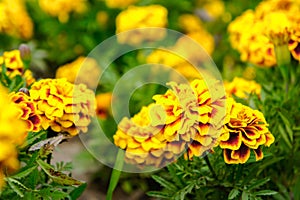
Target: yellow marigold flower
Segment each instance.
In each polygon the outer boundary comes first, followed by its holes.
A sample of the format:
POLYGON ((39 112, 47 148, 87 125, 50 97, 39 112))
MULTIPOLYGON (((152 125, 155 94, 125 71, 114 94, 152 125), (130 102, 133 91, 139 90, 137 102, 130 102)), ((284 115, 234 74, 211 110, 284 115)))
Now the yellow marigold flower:
POLYGON ((0 32, 16 37, 24 39, 29 39, 32 37, 33 33, 33 23, 27 12, 24 4, 25 4, 23 0, 2 0, 0 3, 0 32))
POLYGON ((127 43, 133 45, 139 44, 144 41, 150 41, 160 39, 164 37, 166 33, 164 30, 160 29, 158 30, 154 29, 146 34, 138 29, 148 27, 155 27, 162 28, 166 27, 167 23, 167 13, 168 13, 167 9, 160 5, 152 5, 148 6, 143 6, 139 7, 135 6, 131 6, 126 9, 119 14, 116 19, 116 33, 120 33, 126 31, 137 29, 131 32, 133 34, 117 35, 119 43, 127 43))
POLYGON ((253 12, 248 10, 230 24, 228 30, 230 34, 230 40, 233 47, 241 53, 241 60, 248 61, 257 65, 270 67, 276 65, 275 53, 274 48, 275 48, 278 61, 276 62, 284 63, 288 63, 290 59, 289 50, 295 59, 299 59, 299 54, 297 38, 299 34, 297 30, 299 26, 299 19, 300 3, 292 0, 269 0, 267 1, 262 1, 253 12), (289 42, 289 49, 285 47, 289 42))
POLYGON ((24 68, 24 64, 21 58, 19 50, 11 50, 13 51, 4 52, 2 57, 1 55, 0 58, 0 73, 2 70, 2 65, 4 65, 5 66, 7 71, 6 74, 11 78, 12 78, 18 75, 22 76, 25 80, 27 84, 27 86, 31 85, 35 80, 35 79, 32 74, 32 72, 28 69, 25 70, 24 68))
POLYGON ((87 132, 90 121, 90 117, 93 116, 95 110, 94 93, 90 90, 84 84, 75 85, 70 83, 65 79, 43 79, 34 83, 30 90, 30 96, 37 105, 38 114, 40 114, 42 118, 42 128, 46 129, 50 127, 53 131, 58 132, 66 132, 73 136, 78 134, 81 132, 87 132))
POLYGON ((201 10, 205 11, 205 15, 204 17, 208 19, 206 20, 213 20, 219 17, 224 14, 225 10, 225 6, 223 1, 219 0, 209 1, 203 5, 202 6, 203 2, 204 1, 200 0, 197 2, 199 3, 202 8, 201 10))
POLYGON ((141 166, 148 165, 159 167, 175 160, 187 149, 186 157, 192 159, 193 156, 202 156, 206 151, 210 151, 216 145, 225 115, 222 115, 222 111, 224 96, 217 88, 221 85, 216 81, 215 86, 217 95, 212 99, 204 80, 196 80, 189 84, 184 84, 168 83, 171 87, 164 95, 155 95, 153 98, 156 102, 146 107, 143 107, 141 111, 131 119, 125 118, 119 123, 118 130, 114 136, 114 143, 121 148, 126 150, 126 158, 127 162, 141 166))
POLYGON ((274 136, 270 133, 268 129, 268 125, 263 115, 260 111, 252 109, 239 103, 234 102, 234 100, 230 98, 227 101, 226 107, 227 105, 229 112, 229 118, 224 126, 222 135, 219 139, 220 141, 219 145, 223 150, 224 159, 226 163, 231 164, 242 164, 247 162, 250 156, 251 149, 253 149, 255 156, 257 161, 263 159, 263 153, 261 149, 262 145, 269 147, 274 141, 274 136))
POLYGON ((74 12, 79 14, 85 12, 87 8, 87 4, 86 6, 87 1, 85 0, 76 0, 78 1, 70 0, 39 0, 39 4, 42 10, 54 17, 58 17, 59 21, 62 23, 68 22, 70 13, 74 12))
POLYGON ((9 94, 10 100, 16 104, 22 111, 19 118, 23 120, 27 123, 27 129, 26 129, 29 133, 29 131, 36 132, 40 131, 41 127, 42 120, 40 115, 37 114, 37 110, 35 102, 33 102, 31 98, 24 93, 22 92, 16 92, 18 93, 13 92, 9 94))
POLYGON ((105 4, 106 2, 107 7, 112 8, 118 8, 122 9, 128 7, 128 6, 133 4, 137 2, 139 0, 105 0, 105 4))
POLYGON ((24 142, 27 135, 25 122, 21 121, 19 117, 21 111, 16 105, 9 101, 9 98, 6 90, 0 85, 0 110, 1 108, 0 117, 0 127, 1 125, 0 135, 0 190, 4 184, 4 179, 7 174, 16 171, 19 167, 19 162, 17 158, 17 151, 16 146, 20 145, 24 142))
POLYGON ((257 95, 258 96, 260 96, 261 90, 261 85, 252 80, 249 80, 251 81, 242 78, 236 77, 235 77, 232 82, 225 82, 225 87, 226 93, 228 96, 232 96, 232 95, 236 96, 240 98, 244 98, 244 99, 248 98, 251 93, 253 93, 257 95))
MULTIPOLYGON (((183 29, 187 36, 191 37, 193 39, 197 42, 206 50, 209 55, 211 55, 214 49, 214 39, 212 35, 208 32, 206 30, 203 26, 201 21, 197 16, 190 14, 184 14, 179 17, 179 22, 182 29, 183 29)), ((181 44, 179 43, 185 42, 185 38, 184 37, 179 39, 177 43, 181 44)))
POLYGON ((90 88, 94 89, 97 87, 98 83, 97 81, 100 75, 100 68, 97 63, 93 58, 85 57, 80 56, 76 60, 72 62, 59 67, 56 72, 56 78, 66 78, 70 83, 74 83, 76 80, 76 83, 81 83, 85 84, 90 88))
POLYGON ((96 95, 96 101, 97 105, 96 109, 96 113, 99 118, 104 119, 110 114, 111 110, 110 111, 111 107, 112 95, 109 91, 108 93, 103 93, 96 95))

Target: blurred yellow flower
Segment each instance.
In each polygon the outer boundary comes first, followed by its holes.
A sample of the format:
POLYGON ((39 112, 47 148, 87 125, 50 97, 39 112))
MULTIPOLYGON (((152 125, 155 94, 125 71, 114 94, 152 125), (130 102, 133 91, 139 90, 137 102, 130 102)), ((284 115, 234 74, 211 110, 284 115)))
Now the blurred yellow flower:
POLYGON ((261 85, 252 80, 247 80, 242 78, 236 77, 230 82, 224 82, 225 86, 226 93, 229 97, 233 95, 237 97, 247 99, 251 93, 255 94, 260 97, 261 89, 261 85))
POLYGON ((187 150, 186 157, 190 159, 194 156, 202 156, 205 152, 210 150, 217 145, 217 142, 225 115, 225 110, 222 114, 222 105, 224 108, 224 96, 217 88, 221 86, 217 80, 214 85, 217 98, 212 98, 204 81, 202 80, 196 80, 189 84, 177 84, 173 82, 169 84, 171 88, 165 94, 152 96, 155 102, 144 108, 131 119, 125 118, 119 123, 118 130, 114 136, 114 143, 121 148, 126 150, 126 161, 141 166, 150 165, 158 167, 162 166, 173 161, 187 150))
MULTIPOLYGON (((206 50, 209 55, 211 55, 214 49, 214 38, 210 33, 206 31, 205 26, 204 28, 201 21, 196 15, 188 14, 184 14, 179 17, 179 23, 181 27, 186 34, 186 35, 190 37, 198 43, 206 50)), ((182 42, 183 39, 184 41, 184 38, 180 38, 182 39, 179 39, 178 43, 182 42)))
POLYGON ((8 34, 8 35, 24 39, 29 39, 32 37, 33 33, 33 23, 26 10, 25 6, 25 2, 22 0, 4 0, 0 1, 0 33, 8 34))
POLYGON ((25 69, 24 66, 24 64, 21 58, 19 50, 11 50, 13 51, 8 51, 4 52, 2 56, 0 56, 0 73, 2 70, 2 66, 3 64, 6 68, 6 74, 11 78, 12 78, 18 75, 22 76, 25 79, 27 86, 31 85, 35 80, 35 79, 32 74, 32 73, 29 69, 25 69))
POLYGON ((107 7, 112 8, 118 8, 122 9, 128 7, 128 6, 133 4, 139 1, 140 0, 105 0, 105 2, 107 6, 107 7))
POLYGON ((76 60, 72 62, 59 67, 56 72, 56 78, 65 78, 71 83, 81 83, 86 84, 89 88, 94 89, 97 87, 100 74, 100 68, 97 63, 93 58, 85 57, 80 56, 76 60))
POLYGON ((7 174, 13 172, 19 168, 19 164, 16 146, 20 145, 24 142, 27 135, 26 128, 26 123, 20 120, 19 118, 21 110, 17 106, 11 102, 9 100, 8 94, 6 90, 0 84, 0 110, 1 108, 0 117, 0 124, 1 128, 0 133, 0 190, 4 184, 4 179, 7 174))
POLYGON ((31 98, 24 93, 22 92, 16 92, 18 93, 13 92, 9 94, 10 100, 16 104, 21 110, 20 116, 19 118, 25 121, 27 125, 27 131, 37 132, 41 130, 41 125, 42 121, 41 116, 37 114, 37 112, 36 103, 31 100, 31 98))
POLYGON ((109 114, 110 114, 111 110, 110 111, 111 107, 112 95, 109 91, 108 93, 103 93, 96 95, 96 104, 97 102, 96 112, 97 116, 101 119, 106 119, 109 114))
POLYGON ((149 41, 162 39, 165 36, 166 32, 164 29, 153 29, 150 31, 144 32, 138 29, 140 28, 153 27, 163 28, 167 26, 167 16, 168 12, 167 9, 160 5, 151 5, 149 6, 130 6, 119 14, 116 19, 116 33, 120 33, 126 31, 133 30, 129 34, 125 34, 117 35, 118 41, 121 43, 127 43, 132 45, 136 45, 140 44, 144 41, 149 41))
POLYGON ((87 1, 85 0, 39 0, 39 4, 42 10, 54 17, 58 17, 59 21, 62 23, 68 22, 70 13, 74 12, 77 13, 82 13, 86 11, 87 7, 87 1))
POLYGON ((251 109, 251 108, 235 102, 233 99, 229 98, 226 104, 228 111, 228 119, 225 124, 221 135, 219 139, 220 141, 219 145, 223 150, 223 154, 225 162, 229 164, 242 164, 247 162, 250 156, 251 150, 252 149, 255 155, 257 161, 263 159, 263 153, 261 149, 262 145, 269 147, 273 143, 275 139, 273 135, 268 131, 268 125, 263 115, 260 111, 251 109))
POLYGON ((42 116, 42 128, 46 129, 50 127, 53 131, 58 132, 66 132, 72 136, 74 136, 82 132, 87 132, 91 120, 90 117, 94 115, 95 109, 94 93, 83 84, 75 85, 70 83, 65 79, 43 79, 34 83, 30 90, 30 96, 37 105, 38 114, 42 116))

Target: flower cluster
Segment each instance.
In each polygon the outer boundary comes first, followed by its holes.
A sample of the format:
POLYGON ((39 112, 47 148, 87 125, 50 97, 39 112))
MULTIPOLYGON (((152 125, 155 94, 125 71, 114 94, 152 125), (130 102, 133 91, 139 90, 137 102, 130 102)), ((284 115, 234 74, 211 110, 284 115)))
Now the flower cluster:
POLYGON ((230 34, 230 41, 233 47, 241 53, 241 61, 248 61, 259 66, 263 66, 270 67, 276 65, 276 60, 274 46, 281 45, 289 45, 289 49, 294 58, 295 59, 299 60, 300 49, 299 40, 299 32, 298 28, 300 24, 300 19, 298 14, 300 11, 300 4, 296 1, 290 1, 268 0, 260 3, 255 10, 248 10, 234 20, 229 26, 228 30, 230 34))
POLYGON ((56 72, 56 78, 65 78, 71 83, 81 83, 86 84, 89 88, 94 89, 96 88, 98 83, 97 81, 100 75, 100 68, 97 63, 93 58, 85 57, 80 57, 78 58, 72 62, 59 67, 56 72))
POLYGON ((231 164, 235 164, 244 163, 248 161, 252 149, 255 155, 257 161, 263 159, 263 153, 261 149, 262 145, 266 146, 270 146, 274 141, 274 136, 269 132, 268 125, 263 115, 260 111, 252 109, 246 106, 239 103, 236 103, 233 99, 229 98, 226 103, 228 114, 227 120, 225 124, 221 135, 219 139, 220 141, 219 145, 223 150, 224 159, 226 163, 231 164))
POLYGON ((16 104, 21 110, 21 114, 19 118, 25 121, 27 125, 27 129, 26 129, 29 133, 29 131, 36 132, 40 131, 41 127, 42 120, 40 115, 38 114, 37 113, 36 103, 32 101, 32 100, 28 95, 23 92, 16 92, 18 93, 13 92, 9 94, 10 100, 16 104))
POLYGON ((260 96, 261 90, 261 85, 260 85, 253 80, 247 80, 242 78, 236 77, 230 82, 225 82, 225 88, 227 96, 229 96, 229 97, 233 95, 240 98, 247 99, 252 92, 258 96, 260 96))
POLYGON ((79 132, 87 132, 90 121, 90 117, 94 114, 95 110, 94 93, 86 87, 87 86, 82 84, 74 85, 66 81, 66 79, 43 79, 34 83, 30 90, 30 96, 33 101, 37 104, 37 109, 38 113, 42 118, 42 123, 41 125, 43 129, 47 129, 49 127, 56 132, 66 132, 72 136, 79 134, 79 132))
POLYGON ((141 166, 148 165, 153 165, 158 167, 175 160, 187 149, 186 157, 190 159, 194 156, 202 156, 205 152, 210 150, 216 145, 225 115, 225 110, 223 114, 224 93, 223 95, 218 81, 214 82, 215 90, 212 96, 204 80, 197 79, 189 84, 177 84, 173 82, 168 84, 172 87, 165 94, 153 96, 155 103, 143 108, 140 112, 131 119, 125 118, 119 123, 118 130, 114 136, 115 144, 121 148, 126 150, 126 156, 127 162, 141 166))
POLYGON ((86 11, 87 7, 86 2, 87 4, 86 0, 79 0, 75 1, 71 0, 39 0, 39 4, 42 10, 54 17, 58 17, 59 21, 63 23, 67 22, 69 19, 69 14, 72 12, 78 13, 82 13, 86 11))
POLYGON ((141 44, 144 41, 150 41, 160 39, 164 37, 166 33, 163 29, 154 29, 151 31, 146 33, 141 30, 137 30, 140 28, 151 27, 165 28, 167 24, 167 16, 168 12, 167 9, 160 5, 152 5, 148 6, 143 6, 139 7, 135 6, 131 6, 126 9, 119 14, 116 19, 116 33, 120 33, 126 31, 133 30, 130 34, 121 35, 117 35, 119 43, 127 43, 133 45, 141 44))
POLYGON ((23 62, 21 58, 21 55, 19 50, 14 50, 10 51, 4 52, 2 56, 0 56, 0 73, 2 70, 2 66, 4 65, 6 69, 6 75, 11 78, 12 78, 18 75, 22 76, 25 80, 28 86, 32 84, 35 80, 33 76, 31 71, 29 69, 25 69, 24 63, 23 62))
POLYGON ((4 33, 12 36, 24 39, 29 39, 32 37, 33 33, 33 23, 26 10, 23 0, 2 0, 0 3, 0 33, 4 33))
POLYGON ((26 137, 26 126, 25 122, 24 122, 19 119, 20 111, 18 107, 9 101, 8 95, 6 90, 0 85, 0 106, 1 110, 0 117, 0 124, 1 128, 0 133, 0 190, 4 184, 4 179, 7 173, 10 173, 18 169, 19 166, 19 162, 17 158, 17 151, 16 146, 21 145, 24 141, 26 137))

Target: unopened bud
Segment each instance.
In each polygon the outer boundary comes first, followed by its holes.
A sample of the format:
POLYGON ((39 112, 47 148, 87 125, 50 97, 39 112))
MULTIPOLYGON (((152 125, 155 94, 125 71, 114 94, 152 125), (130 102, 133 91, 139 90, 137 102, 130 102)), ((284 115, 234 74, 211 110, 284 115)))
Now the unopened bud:
POLYGON ((21 44, 19 47, 20 54, 21 58, 24 62, 29 62, 31 58, 31 52, 29 46, 25 44, 21 44))

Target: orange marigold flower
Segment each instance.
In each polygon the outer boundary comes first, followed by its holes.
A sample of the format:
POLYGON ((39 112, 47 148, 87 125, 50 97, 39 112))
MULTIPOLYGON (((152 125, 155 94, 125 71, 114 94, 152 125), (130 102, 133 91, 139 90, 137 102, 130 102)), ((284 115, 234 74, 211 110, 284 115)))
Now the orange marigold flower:
POLYGON ((58 132, 66 132, 73 136, 78 134, 81 132, 87 132, 91 119, 89 118, 94 115, 95 107, 94 97, 94 93, 83 84, 75 85, 70 83, 65 79, 43 79, 34 83, 30 90, 30 96, 37 105, 38 114, 40 114, 42 118, 42 128, 46 129, 50 127, 53 131, 58 132))
POLYGON ((97 81, 100 75, 100 68, 97 63, 93 58, 85 57, 81 56, 76 59, 76 60, 72 62, 59 67, 56 72, 56 78, 65 78, 71 83, 81 83, 86 84, 89 88, 94 89, 96 88, 98 83, 97 81))
MULTIPOLYGON (((162 166, 175 160, 187 149, 186 157, 191 158, 194 156, 202 156, 206 151, 210 151, 216 144, 222 125, 225 115, 225 110, 222 115, 224 97, 219 90, 215 88, 215 95, 209 92, 204 80, 196 80, 189 84, 184 84, 168 83, 172 87, 165 94, 153 96, 155 103, 151 104, 147 107, 143 107, 141 111, 131 119, 125 118, 119 124, 118 130, 114 136, 115 144, 121 148, 126 150, 126 156, 127 162, 141 166, 148 165, 152 165, 158 167, 162 166)), ((220 86, 216 80, 215 86, 220 86)))
POLYGON ((7 73, 6 71, 7 76, 11 77, 12 78, 18 75, 22 76, 25 79, 27 86, 31 85, 35 80, 35 79, 32 74, 32 73, 29 69, 25 69, 24 66, 24 64, 21 58, 20 51, 18 50, 11 50, 13 51, 4 52, 2 57, 1 55, 0 58, 0 73, 2 70, 2 66, 3 64, 6 68, 7 73))
POLYGON ((251 93, 253 93, 257 95, 258 96, 260 96, 261 90, 261 85, 257 83, 253 80, 247 80, 239 77, 235 77, 232 82, 225 82, 225 88, 227 96, 231 96, 233 95, 240 98, 244 98, 244 99, 248 98, 251 93))
POLYGON ((263 115, 260 111, 251 109, 251 108, 236 102, 235 103, 233 99, 229 98, 226 104, 228 111, 228 119, 224 127, 221 135, 219 139, 220 141, 219 145, 223 150, 224 159, 226 163, 231 164, 242 164, 247 162, 250 156, 251 148, 255 155, 257 161, 263 159, 263 153, 261 149, 262 145, 269 147, 273 143, 275 139, 273 135, 269 132, 268 125, 263 115))
POLYGON ((0 135, 0 190, 4 184, 4 179, 7 174, 17 170, 19 167, 19 162, 17 158, 17 151, 16 146, 23 144, 27 135, 26 128, 26 123, 19 118, 21 111, 15 104, 10 101, 6 90, 0 84, 0 127, 1 125, 0 135))
POLYGON ((112 98, 112 95, 109 91, 108 93, 104 93, 96 95, 96 101, 97 105, 96 109, 96 113, 99 118, 104 119, 110 114, 110 110, 112 98))
POLYGON ((41 116, 37 114, 37 112, 36 103, 32 101, 32 99, 24 93, 22 92, 16 92, 18 93, 13 92, 9 94, 10 100, 16 104, 22 111, 19 118, 23 120, 27 123, 27 131, 37 132, 41 130, 41 125, 42 121, 41 116))

